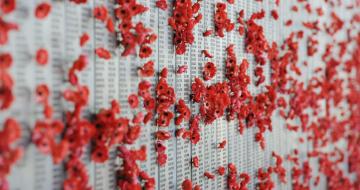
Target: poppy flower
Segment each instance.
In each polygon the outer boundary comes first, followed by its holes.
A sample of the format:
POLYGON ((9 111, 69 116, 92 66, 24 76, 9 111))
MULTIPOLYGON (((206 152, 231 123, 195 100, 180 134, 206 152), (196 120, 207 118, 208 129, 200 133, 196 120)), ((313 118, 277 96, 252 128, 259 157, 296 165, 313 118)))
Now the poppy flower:
POLYGON ((215 76, 216 72, 216 68, 215 64, 211 62, 207 62, 204 67, 203 70, 203 77, 205 81, 212 79, 215 76))
POLYGON ((228 141, 224 140, 223 141, 219 143, 218 148, 221 149, 225 148, 227 142, 228 141))
POLYGON ((167 160, 167 154, 163 153, 159 153, 157 157, 157 162, 159 166, 164 166, 166 164, 167 160))
POLYGON ((44 84, 40 85, 38 85, 36 89, 36 97, 37 101, 45 104, 47 103, 50 92, 48 86, 44 84))
POLYGON ((0 0, 0 9, 2 10, 3 14, 7 14, 13 12, 16 7, 16 0, 0 0))
POLYGON ((52 8, 50 4, 46 2, 42 3, 38 5, 37 6, 35 10, 35 15, 37 19, 45 19, 49 14, 52 8))
POLYGON ((0 68, 1 70, 5 69, 9 69, 7 68, 11 67, 12 63, 13 63, 13 59, 10 53, 0 53, 0 68))
POLYGON ((277 11, 275 10, 271 10, 271 16, 276 20, 278 20, 279 16, 277 11))
POLYGON ((153 113, 152 112, 148 112, 145 116, 143 120, 143 123, 146 124, 152 119, 153 115, 153 113))
POLYGON ((107 147, 102 145, 98 146, 97 145, 91 154, 91 157, 92 161, 96 162, 97 163, 103 163, 109 159, 109 152, 107 147))
POLYGON ((81 37, 80 38, 80 45, 81 47, 85 46, 85 44, 89 41, 90 37, 88 34, 89 33, 83 33, 81 37))
POLYGON ((130 106, 131 109, 134 109, 138 107, 139 103, 139 101, 137 95, 133 94, 131 94, 128 98, 128 102, 130 106))
POLYGON ((225 168, 222 166, 221 166, 217 168, 217 171, 220 176, 223 176, 225 173, 225 168))
POLYGON ((164 140, 162 141, 167 140, 171 138, 171 134, 169 132, 165 131, 157 131, 155 134, 156 138, 159 140, 164 140))
POLYGON ((150 77, 154 75, 155 71, 154 67, 154 63, 153 61, 149 61, 143 65, 144 66, 140 68, 139 67, 138 72, 141 77, 150 77))
POLYGON ((161 113, 160 111, 157 121, 157 125, 160 127, 168 127, 170 124, 170 122, 174 116, 174 114, 172 112, 168 111, 162 111, 161 113))
POLYGON ((166 0, 160 0, 156 1, 156 7, 157 7, 163 10, 166 10, 168 7, 166 0))
POLYGON ((67 141, 66 140, 62 140, 59 144, 53 144, 51 148, 51 154, 53 159, 53 163, 56 164, 58 164, 62 162, 65 158, 68 153, 69 145, 67 141))
POLYGON ((11 118, 7 118, 4 123, 3 131, 2 132, 7 134, 7 138, 5 139, 9 142, 7 143, 12 143, 14 142, 21 137, 21 129, 20 125, 15 119, 11 118))
POLYGON ((197 168, 199 167, 199 160, 198 156, 196 156, 192 158, 192 162, 194 167, 197 168))
POLYGON ((182 183, 182 190, 192 190, 192 181, 188 179, 185 179, 182 183))
POLYGON ((108 18, 106 22, 106 26, 107 30, 111 33, 114 33, 115 32, 115 28, 113 20, 110 18, 108 18))
POLYGON ((207 171, 205 173, 204 171, 204 176, 208 178, 209 179, 215 179, 215 175, 207 171))
POLYGON ((129 127, 128 130, 127 134, 125 135, 124 142, 128 144, 132 144, 139 138, 141 130, 141 127, 139 126, 132 126, 134 127, 129 127))
POLYGON ((4 45, 8 42, 9 32, 13 30, 18 30, 18 25, 14 23, 8 22, 4 20, 0 16, 0 45, 4 45))
POLYGON ((179 66, 176 72, 177 74, 181 74, 186 72, 188 68, 188 66, 186 65, 181 65, 183 66, 179 66))
POLYGON ((133 120, 132 119, 133 124, 139 124, 143 121, 144 117, 143 113, 142 112, 138 112, 138 113, 134 115, 133 120))
POLYGON ((145 98, 143 102, 144 102, 144 107, 148 112, 149 110, 149 112, 154 110, 156 105, 155 104, 155 99, 150 97, 146 97, 148 98, 145 98))
POLYGON ((97 55, 99 57, 103 59, 107 60, 111 59, 112 55, 111 54, 107 49, 103 48, 97 48, 95 51, 95 52, 97 55))
POLYGON ((200 136, 201 138, 199 130, 193 130, 191 133, 191 139, 190 140, 192 144, 197 144, 200 140, 200 136))
POLYGON ((167 78, 168 74, 168 69, 167 68, 163 68, 160 73, 160 76, 163 78, 167 78))
POLYGON ((166 151, 166 147, 162 142, 158 141, 155 143, 155 149, 157 153, 165 152, 166 151))
POLYGON ((108 11, 106 7, 104 6, 97 6, 99 7, 95 7, 93 11, 93 14, 95 18, 105 23, 105 22, 108 17, 108 11))
POLYGON ((140 47, 139 57, 142 58, 146 58, 151 56, 152 52, 152 51, 151 47, 144 45, 140 47))
POLYGON ((70 2, 73 2, 77 4, 83 4, 87 3, 87 0, 70 0, 70 2))
POLYGON ((206 58, 213 58, 213 56, 206 50, 202 50, 202 52, 206 58))
POLYGON ((48 51, 46 49, 40 48, 42 49, 38 49, 36 53, 36 60, 38 64, 42 66, 47 65, 49 58, 48 51))
POLYGON ((234 4, 235 0, 228 0, 226 1, 230 4, 234 4))
POLYGON ((207 30, 204 32, 203 33, 204 38, 205 37, 210 36, 213 32, 213 30, 209 29, 207 30))

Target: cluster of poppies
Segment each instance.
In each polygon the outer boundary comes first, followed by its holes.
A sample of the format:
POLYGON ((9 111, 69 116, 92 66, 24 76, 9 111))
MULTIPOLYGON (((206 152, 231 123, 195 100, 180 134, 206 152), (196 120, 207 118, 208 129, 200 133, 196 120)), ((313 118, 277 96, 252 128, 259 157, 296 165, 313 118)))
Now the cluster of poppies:
POLYGON ((275 160, 275 166, 273 168, 274 173, 278 174, 279 178, 281 183, 285 183, 287 182, 286 179, 286 170, 283 166, 283 158, 279 155, 274 152, 272 152, 272 155, 275 160))
POLYGON ((69 144, 67 140, 63 138, 58 144, 56 141, 57 137, 61 135, 64 129, 64 125, 62 121, 58 120, 53 120, 52 115, 53 117, 53 109, 49 101, 50 94, 48 86, 44 84, 39 84, 36 89, 36 96, 37 102, 43 106, 43 113, 44 119, 38 120, 36 121, 35 126, 32 133, 32 141, 41 153, 46 154, 51 154, 54 164, 58 164, 63 161, 68 152, 69 144))
POLYGON ((231 22, 232 21, 228 18, 226 8, 226 4, 224 3, 217 3, 216 6, 216 11, 214 17, 215 30, 215 34, 220 37, 224 37, 224 31, 228 32, 232 31, 235 27, 235 24, 231 22))
POLYGON ((131 55, 136 53, 137 46, 139 46, 139 58, 145 58, 150 57, 152 53, 152 49, 149 45, 153 43, 157 38, 156 34, 152 33, 151 29, 145 27, 141 21, 137 23, 133 23, 132 19, 136 16, 148 11, 148 7, 145 6, 136 2, 136 0, 132 1, 122 0, 117 0, 116 2, 118 6, 115 10, 115 15, 119 22, 118 27, 118 32, 120 40, 120 43, 124 49, 121 56, 126 56, 131 55))
POLYGON ((44 154, 51 154, 55 164, 59 164, 65 160, 65 162, 67 177, 64 182, 64 189, 71 189, 75 188, 84 189, 91 189, 88 185, 89 178, 86 167, 81 159, 81 157, 84 153, 86 146, 90 143, 96 132, 95 127, 92 122, 87 119, 82 117, 82 110, 87 105, 89 96, 89 91, 87 86, 79 84, 78 81, 77 72, 83 71, 87 65, 87 58, 85 55, 81 55, 74 62, 68 73, 70 86, 63 92, 63 96, 66 101, 73 105, 73 111, 67 111, 65 121, 55 120, 52 117, 52 107, 49 102, 50 92, 48 87, 44 84, 39 85, 36 89, 36 98, 38 103, 44 106, 44 110, 43 112, 44 118, 36 121, 35 126, 32 132, 32 140, 40 152, 44 154), (56 139, 63 134, 63 136, 57 144, 56 139))
MULTIPOLYGON (((200 141, 200 125, 201 117, 198 113, 197 115, 193 116, 190 121, 190 125, 189 129, 181 128, 177 129, 176 132, 176 137, 181 137, 181 138, 190 140, 191 143, 195 145, 200 141)), ((193 164, 197 165, 198 168, 198 157, 194 157, 193 164)))
POLYGON ((9 72, 9 70, 11 67, 13 63, 13 59, 11 54, 9 53, 0 53, 0 102, 0 110, 4 110, 10 108, 14 100, 13 89, 14 84, 13 79, 9 72))
MULTIPOLYGON (((0 132, 0 188, 5 190, 9 189, 9 184, 6 177, 8 176, 11 171, 11 169, 18 160, 22 157, 23 153, 23 149, 18 145, 18 141, 21 136, 21 128, 19 123, 14 118, 8 117, 3 121, 3 126, 0 132)), ((10 53, 1 51, 0 54, 0 111, 9 110, 15 99, 13 91, 14 83, 13 78, 11 75, 10 70, 13 64, 13 58, 10 53)), ((9 32, 14 30, 18 30, 18 25, 14 23, 6 21, 5 17, 11 13, 13 13, 16 7, 16 2, 13 0, 7 1, 0 1, 0 47, 1 47, 7 44, 9 40, 9 32)))
POLYGON ((202 18, 202 14, 197 12, 200 10, 200 0, 193 4, 191 0, 175 0, 174 3, 172 16, 168 20, 169 24, 174 31, 174 35, 173 42, 176 48, 176 54, 180 55, 185 53, 187 44, 192 44, 195 38, 193 34, 193 30, 196 25, 200 22, 202 18))
POLYGON ((147 159, 146 152, 146 147, 144 146, 137 150, 129 150, 124 146, 120 146, 118 149, 119 154, 118 155, 122 160, 123 162, 120 169, 118 170, 117 175, 118 178, 117 185, 119 189, 124 190, 144 189, 155 190, 155 179, 149 176, 146 172, 141 170, 136 161, 144 161, 147 159))
POLYGON ((9 189, 9 185, 7 180, 6 177, 10 172, 13 165, 22 157, 23 153, 23 149, 20 147, 16 146, 16 142, 20 139, 21 135, 21 129, 19 124, 15 119, 11 118, 7 118, 4 122, 3 128, 0 132, 0 153, 1 151, 0 158, 1 161, 0 166, 0 189, 4 189, 5 190, 9 189))
POLYGON ((111 33, 115 32, 115 30, 114 23, 112 19, 108 13, 108 9, 104 6, 103 5, 101 6, 95 7, 93 11, 94 18, 105 24, 106 27, 109 32, 111 33))
MULTIPOLYGON (((85 106, 87 106, 89 98, 89 90, 87 86, 78 83, 72 84, 69 79, 70 85, 63 93, 63 97, 73 108, 72 112, 71 110, 66 112, 65 127, 66 125, 64 136, 63 138, 69 142, 69 148, 68 157, 65 163, 66 167, 67 178, 64 182, 64 189, 72 189, 76 188, 83 189, 88 189, 92 188, 88 185, 89 179, 88 173, 84 163, 81 159, 82 155, 84 155, 85 149, 91 141, 95 134, 95 127, 93 123, 88 119, 84 117, 82 113, 85 106)), ((78 63, 87 59, 82 60, 80 54, 80 58, 74 61, 73 68, 82 68, 74 65, 81 65, 85 67, 88 64, 82 63, 78 63)), ((83 70, 84 68, 80 69, 83 70)))
POLYGON ((247 187, 248 184, 251 180, 250 175, 246 173, 240 173, 239 176, 240 181, 238 183, 238 172, 236 167, 235 164, 231 163, 229 163, 228 166, 228 175, 227 180, 228 188, 231 190, 245 190, 249 189, 247 187))
MULTIPOLYGON (((161 128, 167 127, 171 124, 170 123, 175 116, 174 113, 170 110, 173 105, 175 104, 176 98, 175 92, 173 87, 170 86, 167 82, 167 78, 168 72, 167 68, 163 68, 160 74, 160 78, 156 86, 156 98, 157 106, 156 110, 157 114, 156 125, 161 128)), ((172 136, 165 131, 160 133, 163 135, 160 135, 158 133, 157 137, 164 137, 157 140, 161 140, 156 143, 156 149, 158 158, 158 162, 161 166, 165 164, 167 159, 167 155, 165 151, 166 149, 162 142, 163 140, 167 140, 172 136)))
POLYGON ((229 90, 228 85, 224 82, 220 82, 213 84, 207 87, 202 80, 196 77, 191 86, 192 92, 192 100, 197 103, 200 103, 199 112, 203 121, 207 124, 211 124, 218 118, 224 115, 226 109, 230 103, 230 99, 228 94, 229 90))
POLYGON ((16 7, 16 3, 15 0, 11 0, 7 1, 1 1, 0 4, 0 9, 1 13, 0 20, 0 46, 4 45, 8 43, 9 33, 9 32, 14 30, 18 30, 18 25, 15 23, 10 22, 6 21, 5 17, 14 11, 16 7))

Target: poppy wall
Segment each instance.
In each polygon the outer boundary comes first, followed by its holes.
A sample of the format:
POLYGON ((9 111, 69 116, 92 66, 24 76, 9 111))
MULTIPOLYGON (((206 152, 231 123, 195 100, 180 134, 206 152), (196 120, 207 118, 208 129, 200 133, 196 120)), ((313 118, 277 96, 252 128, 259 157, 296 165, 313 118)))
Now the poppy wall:
POLYGON ((296 190, 315 189, 360 189, 360 109, 360 2, 356 0, 201 0, 196 1, 186 0, 0 0, 0 190, 53 190, 166 189, 242 189, 292 189, 296 190))

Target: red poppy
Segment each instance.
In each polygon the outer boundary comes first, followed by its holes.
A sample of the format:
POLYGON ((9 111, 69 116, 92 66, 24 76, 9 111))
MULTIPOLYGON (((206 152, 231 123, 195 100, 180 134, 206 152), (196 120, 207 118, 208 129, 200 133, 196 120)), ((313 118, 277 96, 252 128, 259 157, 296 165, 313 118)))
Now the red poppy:
POLYGON ((48 86, 44 84, 40 85, 38 85, 36 89, 36 97, 37 101, 45 104, 47 103, 50 92, 48 86))
POLYGON ((3 14, 7 14, 13 12, 16 7, 16 0, 0 0, 0 9, 2 10, 3 14))
POLYGON ((185 179, 182 183, 182 190, 192 190, 192 181, 188 179, 185 179))
POLYGON ((168 127, 170 124, 170 122, 174 116, 174 114, 172 112, 168 111, 162 111, 161 113, 160 111, 157 121, 157 125, 160 127, 168 127))
POLYGON ((39 65, 44 66, 42 65, 47 65, 49 58, 48 51, 46 49, 40 48, 42 49, 38 49, 36 53, 36 60, 39 65))
POLYGON ((167 78, 168 74, 168 69, 167 68, 163 68, 160 73, 160 77, 165 78, 167 78))
POLYGON ((141 127, 139 126, 132 126, 134 127, 129 127, 128 130, 127 134, 125 135, 124 142, 128 144, 132 144, 139 138, 141 130, 141 127))
POLYGON ((157 162, 159 166, 164 166, 166 164, 167 160, 167 154, 163 153, 159 153, 157 157, 157 162))
POLYGON ((52 7, 51 6, 49 3, 45 2, 43 3, 42 3, 38 5, 37 6, 35 10, 35 15, 37 19, 44 19, 48 16, 50 12, 52 7))
POLYGON ((217 168, 217 171, 220 176, 223 176, 225 173, 225 168, 222 166, 221 166, 217 168))
POLYGON ((83 4, 87 3, 87 0, 70 0, 70 2, 73 2, 77 4, 83 4))
POLYGON ((215 175, 214 175, 211 173, 207 171, 204 173, 204 176, 208 178, 209 179, 215 179, 215 175))
POLYGON ((6 69, 10 68, 13 62, 13 59, 11 54, 9 53, 0 53, 0 70, 6 69))
POLYGON ((204 32, 203 33, 204 38, 205 37, 210 36, 213 32, 213 30, 209 29, 207 30, 204 32))
POLYGON ((106 26, 107 30, 111 33, 114 33, 115 32, 115 28, 113 20, 110 18, 108 18, 106 22, 106 26))
POLYGON ((234 4, 235 0, 228 0, 226 1, 230 4, 234 4))
POLYGON ((8 41, 8 35, 11 30, 18 30, 18 25, 14 23, 8 22, 6 22, 1 16, 0 18, 0 45, 5 45, 8 41))
POLYGON ((159 8, 163 10, 166 10, 168 7, 166 0, 160 0, 156 1, 156 6, 159 8))
POLYGON ((109 152, 107 147, 102 145, 98 146, 97 145, 91 154, 91 157, 92 161, 96 162, 97 163, 103 163, 109 159, 109 152))
POLYGON ((149 112, 154 110, 156 105, 155 104, 155 99, 151 97, 146 97, 143 102, 144 102, 144 107, 148 112, 149 110, 149 112))
POLYGON ((145 116, 143 120, 143 123, 146 124, 152 119, 153 115, 153 113, 152 112, 148 112, 145 116))
POLYGON ((132 119, 133 124, 139 124, 143 121, 144 117, 143 113, 142 112, 138 112, 138 113, 134 115, 133 120, 132 119))
POLYGON ((188 66, 186 65, 181 65, 183 66, 179 66, 176 72, 177 74, 181 74, 186 72, 188 68, 188 66))
POLYGON ((199 160, 198 156, 196 156, 192 158, 192 162, 194 167, 197 168, 199 167, 199 160))
POLYGON ((211 62, 207 62, 204 67, 203 70, 203 77, 205 81, 212 79, 215 76, 216 72, 216 68, 215 64, 211 62))
POLYGON ((68 153, 69 147, 69 145, 67 141, 66 140, 62 140, 59 144, 53 144, 51 148, 51 154, 53 159, 53 163, 56 164, 58 164, 62 162, 65 158, 68 153))
POLYGON ((88 34, 89 33, 83 33, 81 37, 80 38, 80 45, 81 47, 85 46, 85 44, 89 41, 90 37, 88 34))
POLYGON ((105 23, 105 22, 108 17, 108 11, 106 7, 104 6, 97 6, 99 7, 95 7, 93 11, 93 14, 95 18, 105 23))
POLYGON ((213 56, 206 50, 202 50, 202 52, 206 58, 213 58, 213 56))
POLYGON ((228 141, 224 140, 223 141, 219 143, 218 148, 221 149, 225 148, 227 142, 228 141))
POLYGON ((164 146, 162 142, 158 141, 155 143, 155 149, 157 153, 161 153, 166 151, 166 147, 165 144, 164 146))
POLYGON ((143 65, 144 66, 140 68, 139 67, 138 72, 141 77, 150 77, 154 75, 155 71, 154 67, 154 63, 153 61, 149 61, 143 65))
POLYGON ((151 56, 152 52, 152 51, 151 47, 144 45, 140 47, 139 57, 142 58, 146 58, 151 56))
POLYGON ((171 134, 169 132, 165 131, 157 131, 155 134, 156 138, 159 140, 164 140, 162 141, 166 140, 169 140, 171 138, 171 134))
POLYGON ((107 49, 103 48, 97 48, 95 51, 95 52, 98 56, 99 57, 103 59, 107 60, 111 59, 112 55, 111 54, 107 49))
POLYGON ((131 94, 128 98, 128 102, 130 106, 131 109, 134 109, 138 107, 139 103, 139 101, 137 95, 133 94, 131 94))
POLYGON ((271 10, 271 16, 276 20, 278 20, 279 16, 277 11, 275 10, 271 10))

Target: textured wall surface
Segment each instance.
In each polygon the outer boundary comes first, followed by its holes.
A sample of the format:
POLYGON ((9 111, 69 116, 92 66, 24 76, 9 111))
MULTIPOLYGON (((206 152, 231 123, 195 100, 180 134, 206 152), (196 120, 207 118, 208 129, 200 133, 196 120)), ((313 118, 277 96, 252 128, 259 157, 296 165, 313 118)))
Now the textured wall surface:
MULTIPOLYGON (((115 6, 114 0, 88 0, 87 4, 77 5, 66 0, 51 0, 52 11, 46 19, 39 20, 34 17, 34 9, 41 0, 18 0, 15 12, 5 16, 6 20, 18 23, 19 30, 10 33, 8 43, 0 47, 0 52, 11 52, 14 62, 10 72, 15 83, 14 90, 15 101, 10 109, 0 112, 0 122, 4 122, 5 118, 12 117, 21 123, 22 135, 20 143, 24 148, 23 157, 14 165, 8 178, 11 190, 50 190, 62 189, 66 173, 64 164, 53 164, 51 156, 40 153, 31 141, 31 134, 36 120, 43 118, 43 109, 36 101, 35 89, 37 85, 46 83, 50 90, 50 103, 53 107, 54 118, 65 118, 64 110, 72 108, 62 97, 62 91, 70 86, 67 81, 68 70, 80 54, 86 54, 90 60, 87 68, 79 74, 79 81, 88 86, 90 94, 88 104, 82 114, 88 118, 102 108, 109 108, 111 100, 116 99, 121 103, 122 115, 130 117, 136 112, 128 107, 127 99, 129 94, 136 93, 140 79, 136 71, 148 60, 154 61, 156 72, 167 66, 169 71, 167 82, 174 87, 177 98, 182 98, 195 114, 199 106, 190 100, 192 82, 195 77, 201 77, 204 63, 210 60, 203 57, 201 50, 206 49, 214 56, 211 60, 217 65, 217 76, 208 84, 225 80, 225 70, 226 48, 232 43, 239 63, 245 57, 250 64, 247 73, 252 81, 248 89, 254 96, 264 91, 266 86, 271 84, 271 66, 268 61, 264 66, 265 83, 259 86, 254 85, 257 80, 254 71, 256 65, 253 55, 245 52, 245 38, 238 35, 237 27, 222 38, 215 36, 203 37, 203 32, 208 29, 214 29, 214 18, 215 6, 218 0, 202 0, 200 10, 204 17, 193 31, 195 38, 194 44, 188 46, 185 54, 176 56, 172 40, 174 31, 169 27, 167 19, 173 14, 170 8, 164 11, 156 7, 153 0, 136 1, 150 8, 147 12, 136 17, 134 22, 140 20, 158 35, 157 40, 151 45, 153 52, 150 58, 141 59, 137 56, 122 57, 117 41, 117 34, 108 32, 103 23, 95 19, 92 12, 93 8, 104 4, 112 17, 115 6), (38 48, 46 48, 49 53, 49 64, 45 66, 37 65, 35 55, 38 48), (109 60, 104 60, 95 55, 94 48, 103 47, 109 50, 113 57, 109 60), (84 48, 79 46, 79 37, 85 32, 92 36, 84 48), (180 75, 175 73, 180 65, 187 65, 188 71, 180 75)), ((224 116, 208 126, 201 125, 201 141, 195 145, 189 141, 174 137, 164 142, 168 159, 166 164, 160 167, 156 162, 155 140, 153 133, 159 130, 153 123, 143 126, 140 137, 135 144, 126 146, 137 149, 142 145, 147 145, 147 160, 138 164, 146 171, 156 180, 156 189, 180 189, 184 179, 190 179, 204 189, 227 189, 227 175, 222 176, 218 175, 212 181, 204 177, 204 172, 209 171, 215 173, 219 166, 227 167, 227 163, 235 163, 239 173, 246 172, 252 177, 248 189, 255 189, 257 184, 256 173, 259 167, 266 168, 274 164, 273 151, 285 158, 289 154, 295 149, 299 150, 299 160, 305 160, 309 151, 313 148, 305 133, 289 131, 286 127, 286 122, 276 110, 272 116, 273 131, 264 133, 266 149, 262 151, 254 137, 258 129, 254 127, 246 129, 242 135, 238 132, 238 120, 228 122, 224 116), (194 168, 191 163, 192 156, 198 156, 200 160, 200 168, 194 168), (217 149, 217 144, 223 140, 227 141, 226 147, 222 150, 217 149), (304 142, 300 143, 298 138, 303 138, 304 142)), ((315 0, 310 3, 313 8, 321 7, 326 16, 320 17, 315 14, 306 14, 303 5, 294 0, 282 0, 278 7, 273 0, 258 2, 252 0, 236 0, 233 5, 227 4, 228 17, 235 23, 241 9, 245 9, 245 18, 249 18, 253 13, 265 9, 266 17, 255 22, 263 26, 266 39, 281 44, 290 33, 304 28, 302 21, 319 20, 320 24, 331 20, 329 13, 334 11, 344 20, 348 21, 360 8, 346 9, 345 6, 356 2, 351 0, 343 1, 341 6, 330 6, 328 1, 315 0), (280 17, 275 21, 270 15, 272 9, 277 9, 280 17), (299 5, 299 12, 290 11, 293 5, 299 5), (289 28, 283 24, 290 19, 294 22, 289 28)), ((89 184, 97 190, 117 189, 116 170, 122 161, 117 155, 116 147, 111 149, 109 160, 104 163, 95 163, 90 160, 90 145, 82 158, 88 170, 89 184)), ((324 66, 320 53, 310 58, 306 56, 306 39, 299 43, 299 67, 302 72, 301 76, 294 75, 295 79, 307 85, 314 74, 315 68, 324 66), (307 61, 309 66, 304 66, 303 61, 307 61)), ((292 163, 284 161, 283 165, 287 171, 287 183, 281 183, 274 174, 275 189, 292 189, 291 178, 292 163)), ((324 35, 320 32, 316 37, 319 42, 319 51, 323 52, 326 43, 332 40, 328 35, 324 35)), ((320 183, 316 187, 311 183, 312 189, 327 189, 326 178, 321 174, 320 183)), ((312 181, 318 174, 318 161, 314 159, 309 162, 313 168, 312 181)), ((166 130, 173 134, 179 126, 172 123, 166 130)), ((333 114, 340 116, 341 111, 346 110, 346 101, 343 110, 332 109, 333 114)), ((346 150, 346 141, 336 143, 340 149, 346 150)), ((336 36, 346 38, 346 30, 342 29, 336 36)), ((154 84, 159 80, 155 75, 148 80, 154 84)), ((292 120, 292 125, 300 125, 300 120, 292 120)), ((347 77, 348 73, 340 71, 338 75, 347 77)), ((359 31, 359 24, 353 31, 359 31)), ((180 127, 189 128, 185 123, 180 127)), ((287 100, 293 97, 284 95, 287 100)), ((325 108, 319 114, 325 114, 325 108)), ((311 33, 305 30, 305 35, 311 33)), ((345 171, 348 166, 344 164, 345 171)))

